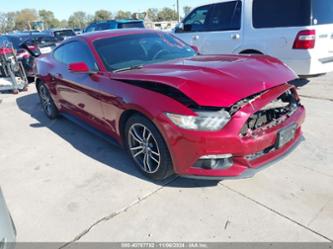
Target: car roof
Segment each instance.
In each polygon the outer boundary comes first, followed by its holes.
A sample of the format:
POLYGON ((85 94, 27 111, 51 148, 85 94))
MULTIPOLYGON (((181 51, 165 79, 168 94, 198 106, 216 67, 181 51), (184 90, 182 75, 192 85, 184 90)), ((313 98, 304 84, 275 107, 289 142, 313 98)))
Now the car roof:
POLYGON ((143 20, 135 19, 117 19, 116 22, 120 23, 124 23, 139 22, 143 22, 143 20))
MULTIPOLYGON (((77 37, 76 38, 77 39, 79 38, 84 39, 87 41, 92 42, 96 40, 108 38, 123 36, 128 35, 136 34, 140 34, 163 33, 162 31, 157 31, 148 29, 138 28, 131 28, 129 29, 117 29, 101 31, 86 33, 83 34, 77 37)), ((71 40, 74 39, 73 37, 71 40)))
POLYGON ((59 29, 56 28, 54 29, 50 29, 43 31, 46 32, 52 32, 61 31, 72 30, 73 32, 73 29, 69 28, 57 28, 59 29))
POLYGON ((143 22, 143 20, 137 19, 111 19, 109 20, 102 20, 91 23, 91 25, 101 24, 106 23, 128 23, 139 22, 143 22))
POLYGON ((17 38, 21 38, 38 37, 53 37, 48 33, 41 32, 37 33, 14 33, 6 35, 4 35, 2 36, 17 38))

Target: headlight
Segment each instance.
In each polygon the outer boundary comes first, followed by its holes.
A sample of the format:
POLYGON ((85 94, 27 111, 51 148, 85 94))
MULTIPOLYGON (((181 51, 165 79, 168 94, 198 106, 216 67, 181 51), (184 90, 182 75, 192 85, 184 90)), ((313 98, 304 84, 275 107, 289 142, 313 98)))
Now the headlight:
POLYGON ((166 116, 176 125, 182 128, 191 130, 212 131, 216 131, 221 129, 229 122, 230 118, 230 114, 226 111, 222 109, 223 110, 212 112, 214 111, 208 111, 196 112, 197 116, 191 116, 175 114, 170 113, 166 113, 166 116))

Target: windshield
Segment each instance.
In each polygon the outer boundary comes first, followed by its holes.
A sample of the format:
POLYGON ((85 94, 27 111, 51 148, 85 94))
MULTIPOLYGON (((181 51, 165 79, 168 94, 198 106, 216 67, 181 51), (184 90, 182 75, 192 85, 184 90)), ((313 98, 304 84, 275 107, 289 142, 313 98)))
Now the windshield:
POLYGON ((75 34, 73 30, 63 30, 59 31, 55 31, 54 34, 56 37, 66 37, 75 36, 75 34))
POLYGON ((152 64, 175 59, 195 56, 196 52, 189 46, 173 36, 169 34, 159 33, 151 33, 149 34, 139 34, 129 35, 98 40, 94 42, 95 48, 102 60, 106 68, 110 71, 140 66, 148 64, 152 64))

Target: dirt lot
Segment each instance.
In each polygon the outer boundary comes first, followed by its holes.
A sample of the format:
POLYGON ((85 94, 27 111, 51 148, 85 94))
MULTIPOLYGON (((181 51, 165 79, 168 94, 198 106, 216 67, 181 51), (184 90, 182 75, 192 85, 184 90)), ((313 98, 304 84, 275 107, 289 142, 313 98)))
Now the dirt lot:
POLYGON ((122 150, 89 133, 65 119, 50 121, 42 113, 33 84, 28 92, 17 95, 0 94, 0 181, 18 230, 18 241, 185 241, 333 241, 333 74, 312 80, 301 88, 302 100, 307 110, 307 117, 304 127, 304 139, 290 154, 260 172, 253 178, 240 180, 208 181, 191 180, 178 177, 174 177, 164 182, 153 183, 142 177, 122 150))

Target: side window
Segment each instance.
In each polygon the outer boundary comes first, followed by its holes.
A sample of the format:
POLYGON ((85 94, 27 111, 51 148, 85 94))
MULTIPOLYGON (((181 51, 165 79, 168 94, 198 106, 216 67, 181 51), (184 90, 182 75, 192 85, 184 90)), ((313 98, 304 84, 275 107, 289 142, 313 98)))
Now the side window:
POLYGON ((253 26, 256 28, 267 28, 284 27, 288 27, 307 26, 311 24, 311 0, 255 0, 253 2, 253 26))
POLYGON ((115 27, 115 23, 111 22, 106 22, 104 23, 100 23, 96 25, 96 27, 95 31, 99 31, 104 30, 114 29, 115 27))
POLYGON ((85 62, 88 66, 90 70, 94 71, 98 70, 98 68, 94 58, 90 51, 86 45, 79 41, 74 41, 69 43, 62 46, 55 50, 54 55, 55 59, 67 65, 71 63, 80 62, 85 62))
POLYGON ((184 32, 197 32, 206 31, 206 26, 208 18, 212 5, 207 5, 198 8, 192 11, 192 12, 184 21, 184 32))
POLYGON ((240 30, 241 26, 242 5, 242 1, 231 1, 233 2, 228 2, 216 4, 213 9, 212 13, 209 18, 209 20, 207 24, 207 29, 210 31, 217 31, 236 30, 240 30))
POLYGON ((95 31, 96 27, 96 25, 94 24, 89 26, 88 26, 85 31, 86 32, 91 32, 95 31))
POLYGON ((53 54, 54 58, 58 61, 62 63, 64 63, 64 58, 63 58, 65 47, 66 49, 66 45, 62 45, 64 46, 61 46, 54 51, 53 54))

